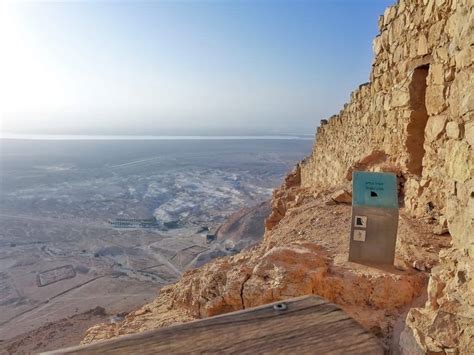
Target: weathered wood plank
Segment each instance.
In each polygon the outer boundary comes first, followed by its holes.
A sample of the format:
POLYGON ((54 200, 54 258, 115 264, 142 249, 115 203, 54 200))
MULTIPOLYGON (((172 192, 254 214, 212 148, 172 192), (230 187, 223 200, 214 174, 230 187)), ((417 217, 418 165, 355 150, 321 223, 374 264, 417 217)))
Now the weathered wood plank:
POLYGON ((120 354, 219 353, 276 353, 349 354, 384 354, 383 348, 376 338, 365 330, 356 322, 336 306, 318 297, 312 295, 293 299, 186 323, 121 337, 84 346, 80 346, 53 351, 46 354, 120 354))

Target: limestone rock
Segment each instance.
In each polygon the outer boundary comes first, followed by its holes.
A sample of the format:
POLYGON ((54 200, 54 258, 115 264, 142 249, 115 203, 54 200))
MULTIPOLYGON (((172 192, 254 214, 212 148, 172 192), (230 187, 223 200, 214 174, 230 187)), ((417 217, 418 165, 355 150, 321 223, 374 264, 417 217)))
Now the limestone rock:
POLYGON ((400 335, 400 340, 399 342, 401 355, 424 355, 426 354, 419 344, 414 336, 412 331, 410 327, 406 326, 400 335))
POLYGON ((472 70, 471 73, 467 72, 463 72, 458 74, 456 80, 459 86, 458 90, 459 94, 459 113, 462 115, 474 112, 474 79, 473 81, 474 74, 474 70, 472 70))
POLYGON ((299 163, 292 172, 288 174, 283 185, 277 189, 273 192, 272 205, 272 210, 270 215, 265 221, 265 226, 267 230, 270 230, 279 223, 279 222, 285 215, 290 203, 296 200, 297 193, 296 193, 301 183, 301 171, 299 163))
POLYGON ((468 286, 473 279, 463 270, 466 260, 459 251, 454 250, 443 253, 442 264, 432 270, 432 276, 428 288, 428 294, 429 300, 424 308, 415 308, 410 311, 407 317, 407 325, 412 329, 418 344, 426 352, 439 352, 469 354, 473 348, 474 342, 472 336, 474 332, 474 324, 472 320, 473 311, 472 302, 474 295, 474 290, 468 286), (449 275, 461 272, 463 276, 458 280, 449 275), (464 313, 461 317, 457 316, 458 312, 464 313), (467 302, 466 306, 461 302, 467 302))
POLYGON ((337 203, 342 203, 351 204, 352 202, 352 194, 349 192, 343 189, 335 191, 331 196, 331 199, 337 203))
POLYGON ((435 234, 440 235, 444 235, 449 233, 449 229, 447 227, 443 227, 439 225, 438 225, 434 227, 433 232, 435 234))
POLYGON ((285 187, 288 188, 292 187, 299 186, 301 182, 301 170, 299 165, 297 165, 293 171, 285 177, 285 187))
POLYGON ((405 107, 409 105, 410 99, 409 93, 406 91, 395 91, 392 98, 392 106, 396 108, 401 107, 405 107))
POLYGON ((446 109, 447 106, 445 98, 445 90, 446 90, 444 85, 429 85, 426 90, 426 107, 429 115, 435 115, 439 114, 446 109))
POLYGON ((455 59, 456 63, 456 67, 460 68, 464 68, 467 67, 472 64, 473 60, 473 58, 472 49, 468 48, 465 48, 458 53, 456 54, 455 59))
POLYGON ((431 82, 436 85, 442 85, 444 82, 444 74, 443 65, 441 64, 435 64, 430 67, 430 70, 431 82))
POLYGON ((428 52, 428 42, 426 36, 422 35, 421 35, 418 40, 418 46, 417 53, 419 56, 426 55, 428 52))
POLYGON ((453 238, 453 246, 460 249, 466 249, 470 253, 474 253, 474 241, 472 237, 474 234, 474 178, 471 178, 463 184, 459 183, 456 183, 457 189, 457 195, 450 195, 447 202, 446 213, 450 233, 453 238))
POLYGON ((465 124, 465 138, 468 143, 471 147, 471 149, 474 149, 474 121, 472 121, 465 124))
POLYGON ((448 122, 446 126, 446 133, 448 137, 454 139, 458 139, 460 136, 460 131, 459 126, 457 122, 448 122))
POLYGON ((421 260, 415 260, 412 265, 413 268, 420 271, 428 271, 430 270, 432 266, 428 263, 425 262, 421 260))
POLYGON ((432 141, 438 138, 444 130, 445 128, 447 118, 443 115, 438 115, 440 116, 434 116, 429 118, 427 123, 425 132, 426 138, 428 141, 432 141))
POLYGON ((441 235, 448 234, 449 232, 447 220, 448 219, 444 216, 440 216, 439 220, 438 221, 438 225, 434 227, 433 232, 434 234, 441 235))
POLYGON ((466 142, 454 142, 450 147, 446 156, 446 160, 447 174, 455 180, 459 182, 464 182, 471 177, 474 171, 473 160, 473 153, 469 146, 466 142))

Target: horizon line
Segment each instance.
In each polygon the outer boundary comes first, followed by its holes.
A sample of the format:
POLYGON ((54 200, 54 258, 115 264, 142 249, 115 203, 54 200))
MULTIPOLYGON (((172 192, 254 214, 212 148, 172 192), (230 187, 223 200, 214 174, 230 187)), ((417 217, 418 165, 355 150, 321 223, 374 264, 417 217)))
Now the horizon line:
POLYGON ((0 140, 54 140, 58 141, 63 140, 91 140, 95 141, 104 140, 273 140, 314 140, 314 134, 289 134, 267 135, 86 135, 82 134, 78 135, 64 134, 22 134, 0 133, 0 140))

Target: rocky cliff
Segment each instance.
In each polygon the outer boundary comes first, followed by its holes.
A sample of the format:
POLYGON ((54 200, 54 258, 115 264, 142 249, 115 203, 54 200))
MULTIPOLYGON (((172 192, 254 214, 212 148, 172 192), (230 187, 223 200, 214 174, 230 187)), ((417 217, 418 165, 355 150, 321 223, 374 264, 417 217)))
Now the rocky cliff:
POLYGON ((380 33, 374 41, 375 56, 370 82, 362 85, 352 93, 350 101, 339 114, 321 122, 312 154, 294 169, 273 195, 272 212, 267 220, 264 242, 235 256, 222 258, 186 273, 179 282, 163 289, 154 302, 127 316, 123 322, 116 324, 101 324, 88 330, 84 342, 89 342, 245 308, 304 294, 317 294, 339 305, 368 329, 382 338, 393 352, 416 353, 472 353, 474 349, 474 157, 473 3, 469 0, 402 0, 387 9, 379 21, 380 33), (347 262, 350 205, 336 203, 339 198, 330 195, 337 189, 350 188, 351 173, 356 170, 393 171, 398 175, 401 208, 395 268, 377 268, 347 262))

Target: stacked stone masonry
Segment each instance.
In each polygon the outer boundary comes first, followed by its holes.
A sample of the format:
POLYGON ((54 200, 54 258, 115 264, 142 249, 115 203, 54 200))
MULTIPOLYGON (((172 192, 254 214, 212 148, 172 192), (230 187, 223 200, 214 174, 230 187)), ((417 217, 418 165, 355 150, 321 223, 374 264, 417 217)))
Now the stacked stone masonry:
POLYGON ((375 57, 369 83, 364 84, 351 94, 350 101, 340 113, 323 122, 317 131, 315 144, 311 155, 300 164, 301 183, 303 187, 329 188, 349 183, 353 170, 390 171, 396 172, 402 181, 401 196, 402 207, 414 216, 434 221, 442 227, 447 225, 452 238, 452 247, 440 255, 441 264, 433 269, 428 288, 428 300, 424 308, 411 309, 407 319, 409 329, 423 351, 438 353, 474 353, 474 106, 474 69, 473 65, 474 27, 473 0, 400 0, 397 4, 388 8, 379 20, 380 33, 373 42, 375 57))

